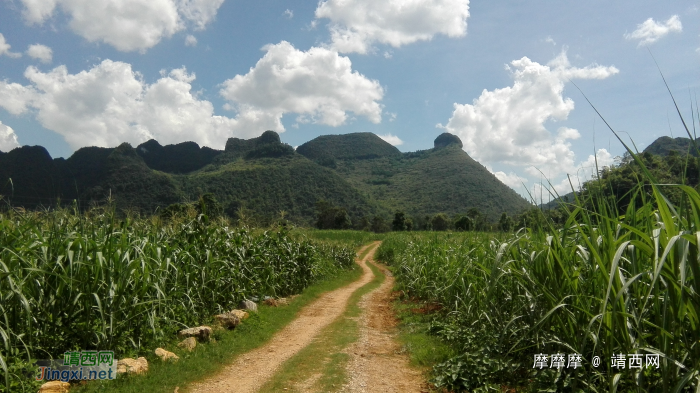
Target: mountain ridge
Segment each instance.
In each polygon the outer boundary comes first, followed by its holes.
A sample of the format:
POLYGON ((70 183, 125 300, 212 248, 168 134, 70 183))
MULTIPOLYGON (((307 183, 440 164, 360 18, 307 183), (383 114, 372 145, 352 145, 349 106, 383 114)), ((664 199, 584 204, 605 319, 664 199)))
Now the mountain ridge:
POLYGON ((439 213, 462 214, 474 206, 495 221, 502 211, 515 214, 531 206, 462 150, 459 138, 448 133, 437 138, 433 149, 403 153, 374 134, 368 133, 320 136, 294 149, 281 141, 277 133, 268 130, 258 137, 249 139, 229 138, 223 151, 188 142, 164 146, 153 139, 133 147, 126 142, 115 148, 86 147, 79 149, 68 159, 51 157, 45 148, 25 146, 0 155, 0 193, 14 206, 33 208, 55 205, 59 199, 65 202, 74 200, 82 207, 103 203, 109 197, 119 208, 151 214, 174 204, 192 201, 209 192, 214 195, 227 215, 235 217, 245 210, 263 222, 270 222, 283 215, 292 221, 307 225, 314 223, 317 203, 322 200, 346 210, 354 224, 375 216, 391 217, 398 209, 417 217, 439 213))
POLYGON ((668 155, 672 150, 682 155, 688 153, 697 157, 698 153, 695 148, 694 145, 700 146, 700 138, 695 139, 695 145, 690 138, 684 137, 678 137, 674 138, 667 136, 662 136, 653 141, 650 145, 646 147, 643 151, 644 152, 660 155, 668 155))

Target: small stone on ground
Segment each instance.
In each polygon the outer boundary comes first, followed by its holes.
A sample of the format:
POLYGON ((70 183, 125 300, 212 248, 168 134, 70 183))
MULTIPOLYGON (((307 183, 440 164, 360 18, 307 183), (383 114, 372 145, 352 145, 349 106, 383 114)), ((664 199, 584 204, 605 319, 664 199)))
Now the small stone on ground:
POLYGON ((139 357, 138 359, 126 358, 127 359, 118 360, 117 365, 117 374, 123 373, 127 372, 128 373, 142 374, 148 371, 148 364, 147 360, 143 357, 139 357))

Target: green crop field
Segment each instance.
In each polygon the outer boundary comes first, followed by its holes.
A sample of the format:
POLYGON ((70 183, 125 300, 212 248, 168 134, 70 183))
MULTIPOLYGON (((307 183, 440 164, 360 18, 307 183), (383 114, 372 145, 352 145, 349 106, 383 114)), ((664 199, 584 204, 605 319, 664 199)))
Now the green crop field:
POLYGON ((423 310, 434 310, 426 333, 442 341, 450 358, 433 366, 432 383, 451 391, 488 392, 700 392, 700 198, 696 157, 700 150, 695 138, 695 125, 685 121, 671 93, 671 97, 690 140, 684 151, 674 152, 663 160, 633 151, 600 115, 602 120, 627 151, 627 162, 610 168, 600 168, 598 178, 587 182, 572 203, 561 203, 556 221, 543 215, 513 234, 474 233, 393 233, 387 236, 377 254, 379 259, 391 266, 405 301, 427 303, 423 310))
POLYGON ((380 259, 393 267, 399 288, 409 297, 437 304, 441 311, 435 314, 429 332, 456 348, 458 355, 433 367, 433 381, 436 385, 459 391, 498 392, 505 388, 521 391, 675 392, 700 390, 700 294, 700 196, 695 189, 685 186, 672 186, 683 193, 682 203, 674 206, 664 196, 662 187, 639 184, 632 200, 641 199, 640 204, 631 203, 623 214, 612 213, 616 210, 603 198, 590 210, 571 204, 568 219, 562 228, 551 227, 523 229, 512 235, 482 233, 422 234, 393 233, 387 236, 378 253, 380 259), (543 365, 534 363, 537 354, 563 354, 567 363, 559 367, 551 367, 551 358, 543 365), (581 354, 583 363, 578 368, 568 367, 568 354, 581 354), (647 367, 647 355, 659 355, 659 367, 647 367), (592 365, 595 355, 601 360, 597 368, 592 365), (641 355, 642 367, 631 361, 641 355), (621 354, 625 368, 618 363, 621 354))
POLYGON ((45 212, 30 212, 8 209, 0 213, 0 392, 33 391, 30 385, 37 369, 29 364, 32 359, 61 358, 66 350, 113 350, 118 358, 151 352, 156 344, 172 339, 175 332, 183 328, 211 322, 213 315, 233 309, 244 297, 285 296, 298 293, 312 283, 354 267, 354 243, 364 239, 358 234, 353 241, 339 242, 336 234, 279 230, 267 231, 230 227, 226 221, 209 219, 195 213, 164 221, 157 217, 144 219, 118 216, 113 209, 105 208, 82 213, 64 209, 45 212))

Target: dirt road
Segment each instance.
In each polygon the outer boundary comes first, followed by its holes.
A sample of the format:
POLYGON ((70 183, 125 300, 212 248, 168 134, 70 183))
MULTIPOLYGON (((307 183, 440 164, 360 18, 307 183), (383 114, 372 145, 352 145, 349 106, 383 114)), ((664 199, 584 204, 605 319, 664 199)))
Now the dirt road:
MULTIPOLYGON (((369 247, 369 251, 363 259, 355 261, 362 267, 363 273, 360 279, 346 286, 327 293, 300 311, 298 317, 277 334, 265 345, 238 357, 218 375, 191 386, 187 390, 194 393, 257 392, 263 384, 275 374, 282 364, 311 343, 323 329, 343 314, 349 299, 354 292, 371 281, 374 276, 367 263, 372 261, 380 242, 375 242, 360 249, 357 255, 362 255, 369 247)), ((393 277, 388 277, 380 287, 364 296, 360 304, 362 308, 360 340, 346 349, 351 356, 348 368, 350 379, 347 385, 342 388, 343 392, 400 392, 404 393, 421 392, 422 379, 420 373, 409 367, 406 355, 400 354, 399 347, 393 336, 395 322, 390 306, 390 292, 393 285, 393 277)))
POLYGON ((397 322, 391 307, 391 291, 394 285, 394 280, 389 271, 382 269, 386 276, 385 280, 379 288, 364 296, 360 303, 363 313, 360 319, 361 324, 360 339, 346 350, 351 356, 348 369, 350 377, 349 382, 342 391, 352 393, 359 392, 410 393, 428 392, 427 387, 420 372, 409 366, 408 356, 404 353, 395 338, 395 330, 397 322))

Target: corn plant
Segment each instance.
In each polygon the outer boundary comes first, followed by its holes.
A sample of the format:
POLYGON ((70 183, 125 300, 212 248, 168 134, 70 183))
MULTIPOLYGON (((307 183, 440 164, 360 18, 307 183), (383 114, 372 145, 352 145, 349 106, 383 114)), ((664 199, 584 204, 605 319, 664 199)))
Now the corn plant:
POLYGON ((389 235, 379 251, 380 257, 394 265, 400 288, 410 295, 443 304, 446 314, 434 323, 433 332, 463 348, 463 354, 435 368, 437 383, 450 388, 468 390, 502 386, 519 387, 524 390, 676 392, 700 389, 700 330, 698 326, 700 311, 700 196, 695 189, 676 185, 686 196, 684 206, 674 206, 664 197, 660 186, 635 192, 653 197, 639 206, 632 204, 621 216, 603 201, 592 211, 575 205, 564 227, 522 230, 508 238, 482 233, 451 234, 389 235), (581 354, 584 360, 583 369, 533 369, 533 355, 540 354, 581 354), (613 368, 612 357, 620 354, 660 355, 660 368, 613 368), (598 368, 590 364, 595 355, 603 360, 598 368))
POLYGON ((10 210, 0 213, 0 367, 2 374, 0 391, 10 391, 14 380, 31 377, 12 372, 18 363, 26 364, 32 360, 60 357, 67 350, 106 349, 120 355, 137 353, 144 347, 172 337, 177 330, 210 321, 212 315, 234 308, 244 297, 285 296, 299 292, 313 282, 353 266, 354 252, 351 248, 310 240, 298 235, 292 239, 286 231, 252 233, 247 229, 230 227, 226 221, 211 221, 204 215, 192 215, 165 222, 158 218, 119 217, 111 207, 81 213, 67 210, 36 212, 10 210))

